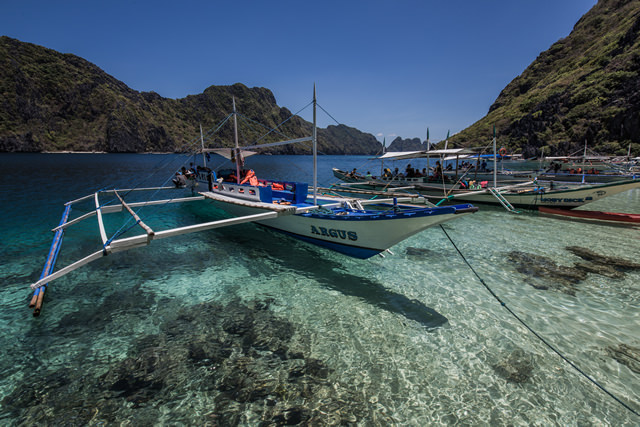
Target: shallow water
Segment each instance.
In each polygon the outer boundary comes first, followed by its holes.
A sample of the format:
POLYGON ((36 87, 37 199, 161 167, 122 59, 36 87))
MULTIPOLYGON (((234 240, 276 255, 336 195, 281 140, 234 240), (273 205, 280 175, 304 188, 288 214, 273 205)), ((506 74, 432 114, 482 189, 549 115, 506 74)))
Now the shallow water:
MULTIPOLYGON (((640 419, 588 381, 518 322, 484 287, 483 282, 530 327, 597 382, 636 411, 640 411, 640 361, 620 356, 622 348, 640 351, 640 269, 627 269, 612 277, 573 268, 585 261, 566 248, 577 246, 604 255, 640 263, 640 229, 597 225, 551 218, 528 212, 516 216, 496 207, 481 206, 480 212, 419 234, 393 247, 392 254, 361 261, 303 243, 250 224, 153 242, 149 247, 110 255, 51 283, 41 317, 31 317, 28 285, 38 279, 53 236, 48 231, 59 223, 63 203, 104 187, 162 184, 185 158, 173 155, 4 155, 0 159, 6 179, 1 183, 4 219, 0 228, 2 327, 0 331, 0 419, 9 424, 194 424, 201 425, 310 423, 376 425, 638 425, 640 419), (148 170, 159 165, 164 172, 149 177, 148 170)), ((255 156, 246 161, 261 176, 310 181, 311 157, 255 156)), ((143 211, 153 228, 184 225, 223 215, 211 207, 196 204, 163 206, 143 211)), ((98 226, 93 218, 68 230, 58 261, 59 268, 99 248, 98 226)), ((330 169, 374 168, 365 157, 323 156, 319 158, 319 183, 326 186, 334 182, 330 169)), ((588 204, 587 209, 640 213, 640 189, 588 204)), ((106 225, 113 232, 125 224, 127 216, 114 213, 106 225)))

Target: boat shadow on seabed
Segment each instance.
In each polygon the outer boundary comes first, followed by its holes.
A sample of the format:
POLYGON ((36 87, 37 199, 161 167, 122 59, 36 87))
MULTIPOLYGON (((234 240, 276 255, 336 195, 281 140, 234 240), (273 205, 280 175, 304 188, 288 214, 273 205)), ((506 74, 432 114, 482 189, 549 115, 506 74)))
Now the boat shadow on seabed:
MULTIPOLYGON (((227 229, 220 229, 216 232, 224 235, 224 242, 232 245, 242 247, 247 251, 251 252, 250 259, 263 261, 263 272, 257 274, 274 274, 266 264, 276 263, 283 268, 289 269, 297 272, 303 272, 308 277, 328 289, 337 291, 344 295, 356 297, 367 303, 379 308, 417 322, 428 329, 440 327, 448 322, 447 318, 421 302, 390 290, 381 284, 373 280, 346 272, 343 265, 326 258, 317 255, 316 251, 321 250, 293 239, 284 237, 275 231, 265 230, 259 233, 240 233, 227 229), (269 240, 269 244, 256 244, 256 239, 262 238, 269 240), (292 252, 303 253, 299 256, 291 256, 292 252), (277 238, 271 238, 272 233, 277 233, 277 238), (296 249, 292 250, 291 244, 296 245, 296 249)), ((243 225, 240 227, 255 227, 255 225, 243 225)))

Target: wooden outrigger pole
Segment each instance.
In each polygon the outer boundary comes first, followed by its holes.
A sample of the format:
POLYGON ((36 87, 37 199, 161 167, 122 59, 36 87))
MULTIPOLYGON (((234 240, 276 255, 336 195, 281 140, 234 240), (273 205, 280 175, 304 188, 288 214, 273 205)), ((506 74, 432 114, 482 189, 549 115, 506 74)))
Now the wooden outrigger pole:
MULTIPOLYGON (((64 228, 58 227, 55 233, 46 262, 40 277, 41 281, 44 278, 49 276, 54 269, 58 254, 61 247, 64 232, 64 228)), ((45 291, 48 284, 46 281, 43 285, 35 289, 29 305, 30 308, 34 308, 33 315, 35 317, 39 316, 43 304, 45 291)), ((60 225, 64 224, 67 220, 71 210, 71 205, 66 205, 65 209, 61 218, 60 225)))

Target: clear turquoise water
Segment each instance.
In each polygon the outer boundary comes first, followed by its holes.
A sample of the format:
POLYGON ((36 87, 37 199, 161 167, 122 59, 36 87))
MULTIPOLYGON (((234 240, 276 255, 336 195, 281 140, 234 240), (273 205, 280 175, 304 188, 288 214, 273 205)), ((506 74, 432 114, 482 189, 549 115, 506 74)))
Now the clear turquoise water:
MULTIPOLYGON (((3 220, 0 226, 2 325, 0 332, 0 419, 6 424, 25 424, 244 425, 295 423, 381 425, 638 425, 640 419, 590 383, 512 318, 480 283, 440 228, 429 229, 392 248, 393 254, 362 261, 308 245, 250 224, 154 242, 148 247, 106 257, 51 283, 41 317, 31 317, 29 284, 38 279, 64 203, 103 187, 162 184, 185 158, 172 155, 45 154, 35 155, 1 155, 3 220), (209 346, 216 344, 225 349, 217 360, 209 346), (162 172, 149 178, 149 169, 161 165, 162 172)), ((614 278, 592 273, 570 283, 560 280, 556 266, 572 267, 582 260, 566 248, 575 245, 603 255, 640 262, 640 230, 547 218, 536 213, 509 214, 499 208, 482 206, 478 213, 444 225, 445 230, 485 283, 528 324, 590 376, 636 411, 640 411, 640 362, 623 364, 611 355, 621 345, 640 349, 640 270, 630 270, 614 278), (551 274, 516 262, 523 253, 552 268, 551 274)), ((247 160, 260 176, 310 181, 310 157, 255 156, 247 160)), ((153 228, 172 227, 222 215, 211 207, 175 205, 144 211, 153 228)), ((58 262, 59 268, 100 247, 95 218, 68 230, 58 262)), ((376 168, 363 157, 323 156, 319 158, 320 185, 332 184, 331 167, 363 170, 376 168)), ((640 190, 630 191, 584 208, 640 213, 640 190)), ((116 213, 106 223, 114 232, 127 218, 116 213)))

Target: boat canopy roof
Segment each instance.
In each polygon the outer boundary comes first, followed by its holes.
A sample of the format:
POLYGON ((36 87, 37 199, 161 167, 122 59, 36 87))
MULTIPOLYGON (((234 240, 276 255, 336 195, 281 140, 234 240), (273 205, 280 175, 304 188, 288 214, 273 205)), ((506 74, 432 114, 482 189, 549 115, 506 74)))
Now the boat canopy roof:
MULTIPOLYGON (((303 142, 312 141, 312 137, 304 137, 302 138, 292 139, 284 141, 252 145, 250 146, 240 147, 242 157, 245 158, 254 155, 259 153, 255 151, 250 151, 247 149, 257 149, 276 146, 296 143, 303 142)), ((217 154, 226 158, 226 159, 230 159, 233 157, 233 153, 235 149, 232 147, 228 147, 226 148, 206 148, 202 149, 202 152, 211 152, 217 154)))
POLYGON ((604 156, 589 155, 585 156, 564 156, 548 157, 544 157, 545 160, 593 160, 591 161, 596 160, 605 161, 610 160, 613 158, 610 156, 604 156))
POLYGON ((419 158, 424 158, 434 156, 453 156, 450 158, 454 158, 465 155, 476 154, 477 150, 470 148, 453 148, 451 149, 445 149, 413 151, 397 152, 388 152, 376 159, 385 160, 390 159, 397 160, 419 158))
MULTIPOLYGON (((233 155, 234 148, 229 147, 227 148, 206 148, 201 151, 206 153, 208 152, 212 153, 217 154, 227 159, 231 159, 233 155)), ((241 150, 241 157, 245 158, 259 153, 255 152, 255 151, 241 150)))

